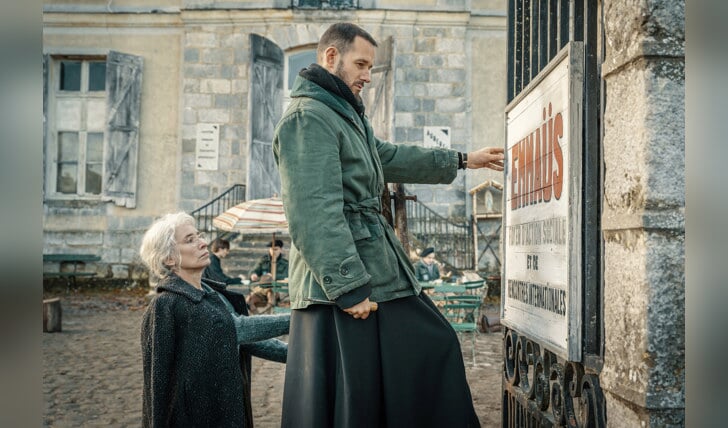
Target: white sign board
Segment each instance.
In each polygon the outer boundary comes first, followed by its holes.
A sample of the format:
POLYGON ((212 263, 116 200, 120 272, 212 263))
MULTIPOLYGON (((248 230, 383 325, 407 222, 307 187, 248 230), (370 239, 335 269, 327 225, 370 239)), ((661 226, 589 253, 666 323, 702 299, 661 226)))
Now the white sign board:
POLYGON ((424 147, 428 148, 430 147, 445 148, 450 149, 451 145, 451 131, 450 127, 440 126, 426 126, 424 129, 424 135, 423 139, 424 143, 424 147))
POLYGON ((219 125, 215 124, 197 124, 196 153, 195 165, 197 170, 218 170, 219 156, 219 125))
POLYGON ((504 238, 505 247, 504 280, 502 291, 503 323, 542 343, 553 352, 571 361, 581 361, 581 164, 582 124, 583 44, 572 42, 563 49, 551 63, 507 108, 504 238))

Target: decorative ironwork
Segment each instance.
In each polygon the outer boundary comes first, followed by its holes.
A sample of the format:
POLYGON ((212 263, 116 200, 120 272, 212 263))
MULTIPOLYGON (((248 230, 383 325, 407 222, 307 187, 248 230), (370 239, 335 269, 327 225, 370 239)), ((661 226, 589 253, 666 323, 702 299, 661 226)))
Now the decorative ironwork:
POLYGON ((605 399, 600 387, 598 374, 578 362, 564 360, 532 339, 524 336, 512 329, 506 329, 503 338, 503 426, 517 428, 526 426, 543 427, 606 427, 605 399))
POLYGON ((235 184, 217 197, 204 205, 192 211, 190 214, 195 219, 198 230, 210 233, 216 231, 212 224, 213 219, 229 208, 241 202, 245 201, 245 185, 241 184, 235 184))
POLYGON ((417 242, 424 247, 435 246, 438 256, 438 260, 453 268, 460 270, 474 269, 474 255, 472 233, 472 223, 468 221, 458 223, 441 216, 420 202, 407 199, 406 207, 408 231, 413 243, 417 242))
POLYGON ((599 41, 599 3, 586 0, 507 0, 507 79, 506 100, 511 103, 528 87, 570 41, 579 41, 584 43, 584 82, 581 118, 583 122, 582 175, 583 218, 582 249, 583 271, 582 362, 565 361, 536 341, 508 328, 504 333, 504 364, 502 427, 601 427, 606 426, 605 398, 599 384, 600 361, 604 354, 603 343, 603 294, 600 265, 602 244, 600 231, 601 193, 600 149, 601 145, 600 124, 603 92, 600 65, 603 60, 604 40, 599 41))

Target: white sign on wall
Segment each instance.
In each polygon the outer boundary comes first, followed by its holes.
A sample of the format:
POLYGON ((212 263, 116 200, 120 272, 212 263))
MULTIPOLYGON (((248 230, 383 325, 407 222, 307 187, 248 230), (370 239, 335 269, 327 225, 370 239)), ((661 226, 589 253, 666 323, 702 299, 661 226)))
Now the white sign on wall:
POLYGON ((582 125, 583 43, 572 42, 564 48, 544 71, 506 108, 506 155, 504 224, 505 261, 502 294, 504 324, 539 341, 559 355, 571 361, 581 361, 581 163, 582 125))
POLYGON ((440 126, 426 126, 424 129, 424 135, 423 139, 425 148, 432 147, 445 148, 449 149, 451 146, 451 131, 450 127, 440 126))
POLYGON ((197 170, 218 170, 219 156, 219 124, 197 124, 196 153, 195 165, 197 170))

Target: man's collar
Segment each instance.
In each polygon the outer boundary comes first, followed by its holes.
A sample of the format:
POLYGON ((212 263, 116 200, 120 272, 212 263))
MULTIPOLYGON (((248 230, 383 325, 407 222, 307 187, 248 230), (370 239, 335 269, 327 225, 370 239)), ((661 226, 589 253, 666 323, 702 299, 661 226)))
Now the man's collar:
POLYGON ((346 100, 355 110, 360 115, 364 113, 364 106, 360 97, 355 96, 347 84, 337 76, 319 65, 315 63, 303 69, 299 73, 300 76, 320 86, 324 89, 346 100))

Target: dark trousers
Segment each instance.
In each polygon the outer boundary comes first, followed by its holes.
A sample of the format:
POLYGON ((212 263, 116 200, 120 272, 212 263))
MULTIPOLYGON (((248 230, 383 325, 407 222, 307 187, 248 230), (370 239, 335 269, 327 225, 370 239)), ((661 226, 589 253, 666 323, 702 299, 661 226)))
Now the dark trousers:
POLYGON ((380 302, 378 311, 371 313, 367 320, 355 319, 335 306, 317 305, 292 312, 282 412, 282 426, 291 428, 418 427, 480 427, 474 410, 457 335, 426 294, 386 302, 380 302))

